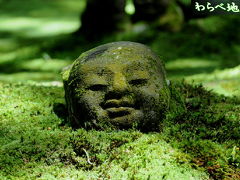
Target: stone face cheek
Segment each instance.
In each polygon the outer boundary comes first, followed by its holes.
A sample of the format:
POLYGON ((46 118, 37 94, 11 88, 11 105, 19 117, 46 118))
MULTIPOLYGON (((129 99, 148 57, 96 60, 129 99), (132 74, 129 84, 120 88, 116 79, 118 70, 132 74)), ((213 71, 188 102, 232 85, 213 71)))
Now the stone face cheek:
POLYGON ((112 128, 122 129, 133 128, 137 128, 145 130, 153 130, 158 128, 161 121, 164 117, 169 97, 168 90, 166 86, 165 73, 160 60, 151 50, 142 44, 129 42, 117 42, 103 45, 86 52, 81 55, 73 64, 69 69, 65 71, 63 76, 66 102, 68 108, 69 120, 76 129, 80 127, 101 129, 112 128))

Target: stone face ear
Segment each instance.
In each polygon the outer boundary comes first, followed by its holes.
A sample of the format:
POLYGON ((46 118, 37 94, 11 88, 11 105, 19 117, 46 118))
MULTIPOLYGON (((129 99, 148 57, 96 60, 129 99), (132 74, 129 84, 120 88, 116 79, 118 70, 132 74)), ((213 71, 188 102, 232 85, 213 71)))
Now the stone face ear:
POLYGON ((82 54, 74 63, 63 70, 62 76, 64 84, 66 104, 68 109, 69 119, 74 128, 93 128, 102 129, 111 128, 120 129, 137 128, 154 130, 158 128, 161 121, 164 117, 165 110, 168 106, 169 93, 164 68, 161 61, 157 55, 145 45, 139 43, 129 42, 116 42, 106 44, 92 49, 82 54))
POLYGON ((61 74, 62 74, 62 78, 63 82, 64 82, 68 81, 69 75, 70 77, 70 72, 73 65, 69 65, 69 66, 63 68, 61 74))

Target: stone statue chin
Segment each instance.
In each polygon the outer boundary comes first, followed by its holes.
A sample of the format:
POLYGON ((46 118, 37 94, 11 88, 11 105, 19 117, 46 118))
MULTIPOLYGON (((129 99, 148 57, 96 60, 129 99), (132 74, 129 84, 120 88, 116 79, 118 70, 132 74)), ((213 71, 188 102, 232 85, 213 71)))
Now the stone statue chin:
POLYGON ((63 73, 63 77, 65 92, 65 97, 69 115, 69 119, 75 129, 80 127, 89 128, 105 129, 109 128, 120 129, 137 128, 145 131, 158 130, 160 126, 161 121, 164 117, 168 107, 169 97, 169 91, 166 84, 165 72, 161 61, 155 53, 143 44, 131 42, 114 42, 99 46, 84 53, 63 73))

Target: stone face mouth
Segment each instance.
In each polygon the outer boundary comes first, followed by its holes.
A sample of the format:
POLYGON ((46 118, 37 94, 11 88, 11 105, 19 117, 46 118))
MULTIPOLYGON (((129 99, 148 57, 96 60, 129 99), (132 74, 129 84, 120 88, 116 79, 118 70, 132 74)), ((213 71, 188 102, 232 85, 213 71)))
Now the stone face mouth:
POLYGON ((111 108, 107 108, 106 110, 108 113, 110 118, 113 118, 125 116, 130 114, 134 109, 135 108, 129 107, 113 107, 111 108))
POLYGON ((107 111, 110 118, 113 118, 125 116, 130 114, 134 109, 133 104, 127 101, 123 101, 114 99, 110 100, 108 100, 104 103, 102 107, 107 111))

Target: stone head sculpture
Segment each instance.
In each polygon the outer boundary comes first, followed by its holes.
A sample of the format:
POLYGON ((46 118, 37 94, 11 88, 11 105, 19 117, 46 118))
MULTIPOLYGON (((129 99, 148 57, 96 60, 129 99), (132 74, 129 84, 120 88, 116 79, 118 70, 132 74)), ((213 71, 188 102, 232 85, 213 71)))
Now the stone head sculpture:
POLYGON ((63 77, 65 91, 65 95, 70 121, 75 129, 80 127, 104 129, 108 127, 120 129, 135 128, 146 130, 146 131, 159 129, 159 125, 164 117, 166 111, 168 107, 169 93, 166 83, 165 71, 161 62, 157 55, 144 45, 139 43, 129 42, 115 42, 99 46, 84 53, 64 72, 63 77))

